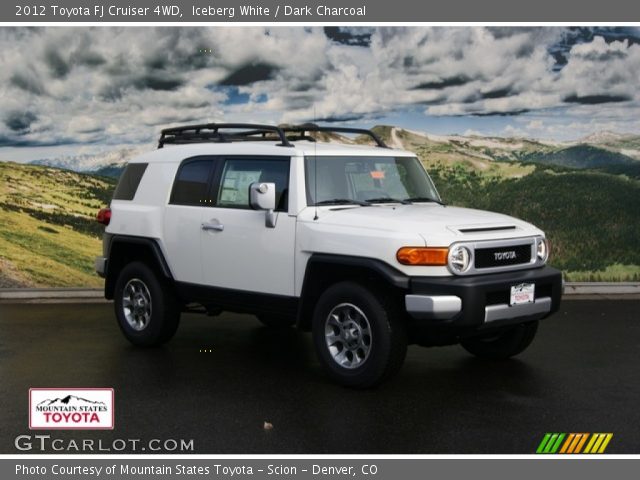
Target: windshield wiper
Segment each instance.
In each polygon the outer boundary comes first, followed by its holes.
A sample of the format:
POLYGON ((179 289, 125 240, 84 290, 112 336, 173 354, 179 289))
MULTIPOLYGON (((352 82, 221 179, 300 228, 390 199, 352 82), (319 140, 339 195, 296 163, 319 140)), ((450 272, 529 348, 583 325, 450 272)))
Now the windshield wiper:
POLYGON ((412 197, 414 198, 410 198, 404 199, 405 202, 416 203, 425 202, 429 202, 436 203, 440 205, 446 206, 446 204, 440 200, 429 197, 412 197))
POLYGON ((351 205, 370 206, 371 204, 366 201, 362 201, 351 199, 336 198, 336 199, 323 200, 315 203, 315 206, 330 205, 351 205))
POLYGON ((367 199, 366 202, 373 203, 395 203, 408 204, 411 202, 407 200, 403 200, 389 197, 379 197, 375 198, 367 199))

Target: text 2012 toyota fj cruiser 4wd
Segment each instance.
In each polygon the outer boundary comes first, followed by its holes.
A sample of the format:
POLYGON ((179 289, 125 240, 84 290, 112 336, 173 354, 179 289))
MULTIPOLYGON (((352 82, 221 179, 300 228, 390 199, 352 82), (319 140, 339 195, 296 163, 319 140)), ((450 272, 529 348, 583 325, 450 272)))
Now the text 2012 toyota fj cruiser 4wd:
POLYGON ((459 344, 478 357, 501 359, 521 353, 533 340, 539 321, 558 309, 562 290, 561 272, 547 266, 548 244, 542 231, 527 223, 505 215, 444 205, 423 166, 413 153, 390 149, 371 131, 306 125, 292 127, 240 124, 210 124, 164 129, 157 150, 132 159, 123 172, 111 204, 98 215, 106 226, 103 256, 95 260, 98 273, 106 278, 105 297, 115 300, 115 315, 125 336, 135 345, 153 345, 168 341, 175 334, 181 313, 194 305, 211 314, 228 311, 254 314, 269 327, 293 325, 311 331, 319 358, 329 374, 340 383, 357 387, 371 386, 394 374, 404 361, 408 342, 426 346, 459 344), (315 142, 319 131, 368 135, 378 146, 315 142))

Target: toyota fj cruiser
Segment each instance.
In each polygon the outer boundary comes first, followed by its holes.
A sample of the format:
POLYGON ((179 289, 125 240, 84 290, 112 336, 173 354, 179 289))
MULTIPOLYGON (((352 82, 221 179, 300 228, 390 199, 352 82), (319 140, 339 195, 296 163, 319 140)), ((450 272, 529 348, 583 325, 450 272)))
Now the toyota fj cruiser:
POLYGON ((198 310, 214 315, 227 311, 255 314, 263 324, 274 328, 292 325, 311 332, 319 358, 331 378, 350 387, 368 387, 387 379, 402 366, 409 342, 425 346, 460 344, 469 352, 483 358, 504 359, 522 352, 533 340, 539 320, 558 310, 562 291, 561 272, 545 265, 550 251, 544 233, 530 224, 501 214, 444 205, 427 173, 414 153, 388 148, 373 131, 310 125, 282 127, 244 124, 209 124, 163 129, 158 150, 132 158, 122 174, 109 209, 100 211, 97 219, 106 225, 103 256, 96 259, 96 271, 105 278, 105 298, 114 300, 115 314, 124 336, 135 345, 148 346, 168 341, 176 332, 181 312, 198 310), (375 147, 350 140, 340 144, 316 141, 334 133, 368 135, 375 147))

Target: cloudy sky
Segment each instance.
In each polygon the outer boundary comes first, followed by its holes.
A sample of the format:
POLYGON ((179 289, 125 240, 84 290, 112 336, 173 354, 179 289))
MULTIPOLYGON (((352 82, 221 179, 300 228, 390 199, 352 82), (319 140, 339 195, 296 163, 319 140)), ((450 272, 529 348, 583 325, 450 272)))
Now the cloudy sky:
POLYGON ((22 161, 154 142, 161 128, 176 124, 215 121, 299 122, 310 121, 366 126, 384 123, 440 134, 476 134, 570 140, 601 130, 640 133, 640 28, 487 27, 325 28, 282 27, 272 28, 219 27, 203 28, 96 27, 56 28, 1 27, 0 32, 0 158, 22 161))

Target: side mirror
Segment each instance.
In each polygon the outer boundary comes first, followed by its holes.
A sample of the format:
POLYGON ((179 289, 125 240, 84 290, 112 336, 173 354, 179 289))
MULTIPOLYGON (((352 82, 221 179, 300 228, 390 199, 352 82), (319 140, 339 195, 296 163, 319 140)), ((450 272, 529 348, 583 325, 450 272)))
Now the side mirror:
POLYGON ((274 212, 276 205, 276 192, 275 183, 254 182, 250 185, 249 190, 250 205, 253 210, 265 210, 265 226, 269 228, 274 228, 276 224, 276 216, 274 212))

